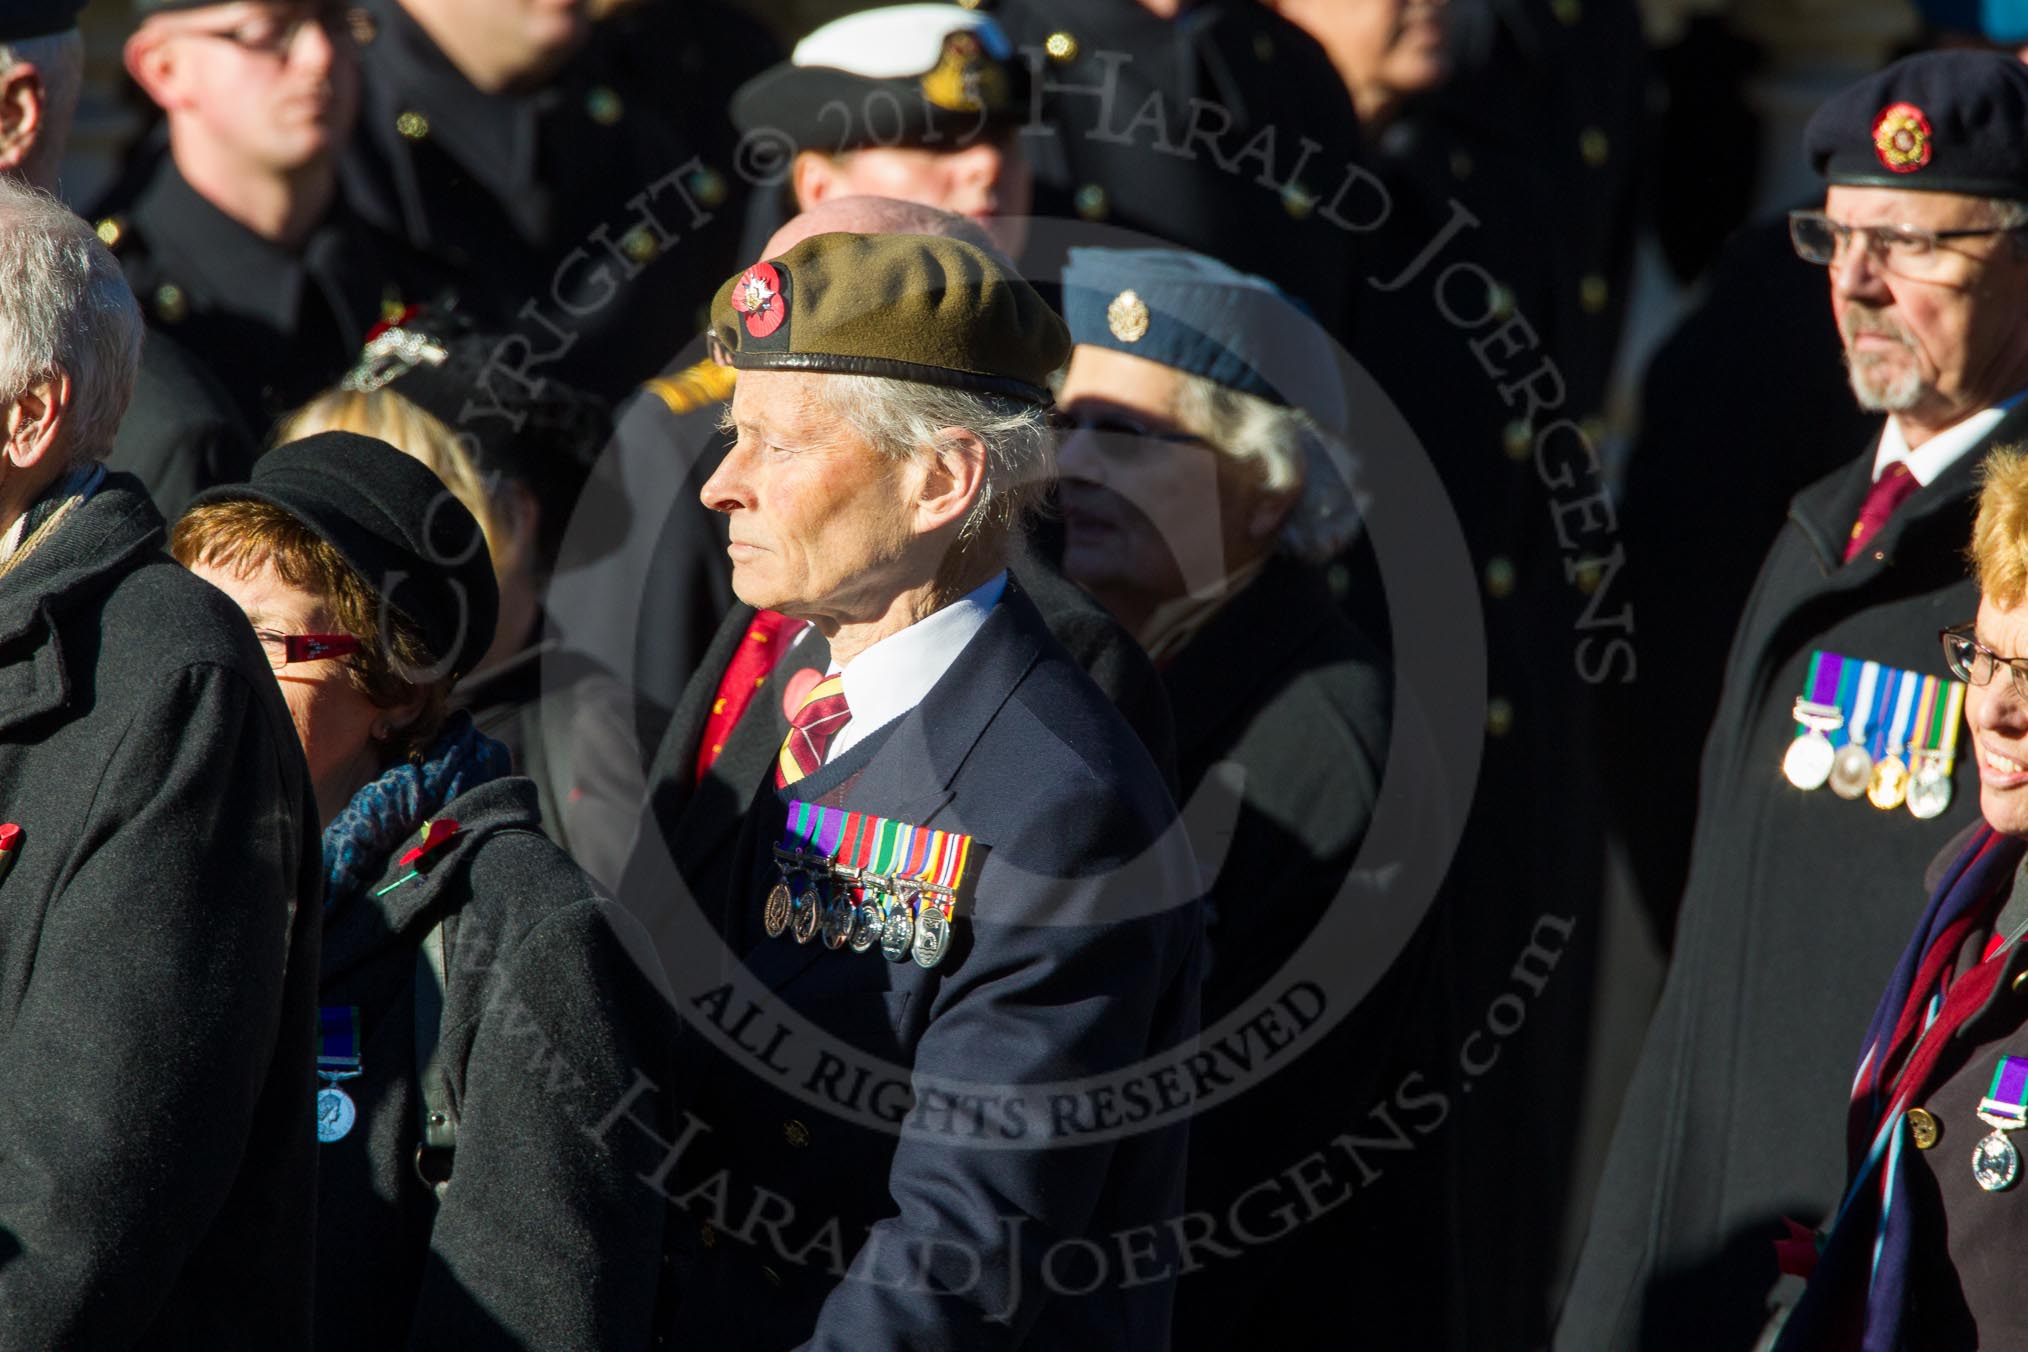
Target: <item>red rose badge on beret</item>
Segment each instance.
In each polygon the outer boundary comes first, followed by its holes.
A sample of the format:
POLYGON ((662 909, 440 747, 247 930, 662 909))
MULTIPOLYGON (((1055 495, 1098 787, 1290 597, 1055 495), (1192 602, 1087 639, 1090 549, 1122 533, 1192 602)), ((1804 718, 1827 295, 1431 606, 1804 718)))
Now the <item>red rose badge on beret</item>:
POLYGON ((1905 102, 1891 105, 1878 114, 1873 127, 1873 140, 1880 162, 1893 173, 1911 173, 1929 164, 1932 156, 1932 129, 1922 109, 1905 102))
POLYGON ((781 281, 776 269, 768 263, 758 263, 747 270, 734 286, 731 299, 734 309, 742 313, 748 334, 756 338, 764 338, 774 333, 781 325, 786 315, 786 303, 781 293, 781 281))

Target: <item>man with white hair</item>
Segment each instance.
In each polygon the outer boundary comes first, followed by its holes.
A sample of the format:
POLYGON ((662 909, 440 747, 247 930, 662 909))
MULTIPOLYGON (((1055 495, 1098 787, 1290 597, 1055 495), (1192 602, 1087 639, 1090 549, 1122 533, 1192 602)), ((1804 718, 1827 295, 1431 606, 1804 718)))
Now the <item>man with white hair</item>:
POLYGON ((161 518, 136 480, 101 464, 128 404, 142 340, 142 317, 115 261, 91 230, 53 198, 0 177, 0 869, 0 1344, 10 1348, 307 1346, 315 1169, 313 1122, 318 848, 304 762, 273 674, 237 606, 169 560, 161 518))
MULTIPOLYGON (((252 441, 219 385, 187 351, 157 332, 146 339, 132 404, 106 462, 138 475, 165 514, 173 516, 190 496, 215 483, 244 477, 253 459, 252 441)), ((76 26, 77 0, 23 0, 0 13, 0 174, 53 192, 81 91, 85 45, 76 26)))
MULTIPOLYGON (((1135 1082, 1195 1033, 1202 926, 1194 864, 1158 772, 1126 723, 1054 639, 1007 563, 1008 540, 1049 470, 1048 380, 1069 349, 1061 322, 1002 259, 954 238, 824 233, 729 279, 713 307, 712 339, 740 375, 729 416, 737 441, 700 492, 728 520, 734 589, 745 604, 809 622, 811 630, 755 695, 791 714, 773 760, 733 786, 745 808, 728 888, 691 891, 682 866, 691 843, 656 804, 622 894, 664 937, 693 1049, 682 1106, 700 1126, 701 1150, 680 1149, 657 1184, 701 1221, 680 1260, 673 1346, 1167 1348, 1175 1259, 1166 1224, 1180 1206, 1187 1105, 1121 1115, 1113 1078, 1135 1082), (778 1076, 712 1033, 736 985, 811 1032, 786 1054, 811 1057, 818 1081, 778 1076), (1132 1234, 1133 1262, 1091 1276, 1090 1257, 1132 1234), (770 1240, 738 1218, 794 1198, 770 1240), (848 1068, 876 1092, 823 1090, 848 1068)), ((616 1109, 609 1130, 645 1130, 616 1109)))

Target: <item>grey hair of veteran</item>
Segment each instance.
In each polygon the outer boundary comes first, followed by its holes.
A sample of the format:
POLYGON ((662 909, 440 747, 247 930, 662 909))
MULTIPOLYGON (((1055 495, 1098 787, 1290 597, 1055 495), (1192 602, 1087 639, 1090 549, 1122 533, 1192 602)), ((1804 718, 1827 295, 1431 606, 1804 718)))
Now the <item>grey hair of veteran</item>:
POLYGON ((144 325, 137 303, 116 261, 90 228, 51 194, 0 178, 0 401, 13 401, 36 382, 61 371, 71 379, 71 399, 62 451, 73 465, 100 458, 107 452, 131 399, 139 364, 144 325))
POLYGON ((947 429, 960 428, 976 434, 986 447, 983 481, 977 500, 960 528, 959 541, 997 545, 1045 491, 1054 473, 1055 439, 1044 407, 1010 397, 972 393, 943 386, 874 376, 832 375, 818 383, 827 409, 867 443, 896 461, 931 451, 947 429))
POLYGON ((1194 374, 1182 373, 1173 415, 1182 428, 1233 459, 1258 465, 1261 487, 1271 492, 1299 490, 1295 503, 1279 529, 1279 544, 1285 552, 1310 563, 1322 563, 1342 552, 1359 534, 1361 519, 1353 490, 1338 466, 1350 456, 1304 412, 1226 387, 1194 374))
POLYGON ((41 124, 33 150, 17 172, 35 186, 54 187, 58 165, 64 154, 83 86, 85 45, 80 31, 73 27, 65 32, 0 44, 0 78, 22 65, 32 66, 41 80, 41 124))

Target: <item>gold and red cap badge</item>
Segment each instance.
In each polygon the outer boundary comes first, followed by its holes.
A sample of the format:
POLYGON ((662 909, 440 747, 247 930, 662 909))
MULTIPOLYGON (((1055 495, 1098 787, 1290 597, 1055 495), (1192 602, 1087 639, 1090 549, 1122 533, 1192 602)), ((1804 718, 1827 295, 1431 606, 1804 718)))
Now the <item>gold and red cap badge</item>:
POLYGON ((1896 174, 1912 173, 1930 164, 1933 152, 1933 132, 1929 120, 1918 106, 1905 102, 1897 102, 1883 109, 1873 122, 1872 137, 1877 156, 1884 167, 1896 174))

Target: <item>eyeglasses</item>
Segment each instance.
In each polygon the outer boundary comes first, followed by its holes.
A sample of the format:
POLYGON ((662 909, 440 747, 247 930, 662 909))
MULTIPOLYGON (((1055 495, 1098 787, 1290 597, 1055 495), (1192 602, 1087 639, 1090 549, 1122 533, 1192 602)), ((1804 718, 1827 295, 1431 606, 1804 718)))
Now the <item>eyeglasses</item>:
POLYGON ((1152 427, 1115 413, 1072 412, 1053 408, 1047 415, 1048 426, 1060 439, 1082 431, 1180 444, 1198 442, 1202 439, 1180 429, 1152 427))
POLYGON ((1946 665, 1953 675, 1973 685, 1984 686, 1992 680, 1998 668, 2004 665, 2010 673, 2012 691, 2017 698, 2028 701, 2028 658, 2001 656, 1974 637, 1973 625, 1967 624, 1943 630, 1940 635, 1944 650, 1946 665))
POLYGON ((2021 233, 2024 226, 1934 230, 1904 225, 1856 226, 1838 222, 1818 211, 1792 211, 1789 216, 1790 236, 1796 254, 1807 262, 1826 266, 1849 256, 1856 237, 1868 254, 1882 266, 1905 275, 1934 271, 1941 262, 1940 253, 1961 252, 1942 248, 1944 241, 2021 233))
POLYGON ((190 30, 189 35, 228 41, 252 54, 283 60, 292 52, 297 37, 308 24, 315 23, 334 40, 345 36, 360 44, 370 42, 375 34, 375 23, 371 13, 342 4, 321 4, 311 7, 264 14, 227 30, 190 30))
POLYGON ((278 671, 291 664, 345 657, 360 650, 361 642, 357 637, 344 634, 285 634, 258 627, 253 631, 260 642, 272 669, 278 671))

